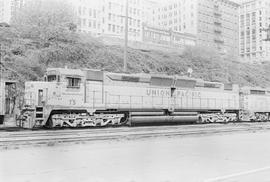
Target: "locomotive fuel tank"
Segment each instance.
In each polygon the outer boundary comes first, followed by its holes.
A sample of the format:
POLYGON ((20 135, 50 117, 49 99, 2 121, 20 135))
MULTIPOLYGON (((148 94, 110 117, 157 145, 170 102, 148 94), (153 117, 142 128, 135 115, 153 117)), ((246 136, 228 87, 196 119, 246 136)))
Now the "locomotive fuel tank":
POLYGON ((189 115, 179 116, 166 116, 162 115, 164 116, 132 116, 129 121, 131 125, 136 125, 149 123, 154 124, 163 123, 161 124, 167 123, 165 124, 169 124, 176 123, 174 124, 181 123, 196 123, 198 120, 198 115, 188 116, 189 115))

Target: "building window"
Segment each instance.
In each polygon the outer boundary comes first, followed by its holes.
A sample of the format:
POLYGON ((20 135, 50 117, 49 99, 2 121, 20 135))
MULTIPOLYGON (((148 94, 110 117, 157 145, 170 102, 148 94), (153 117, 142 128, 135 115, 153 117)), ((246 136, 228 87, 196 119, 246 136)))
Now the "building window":
POLYGON ((81 15, 81 7, 79 7, 78 10, 78 14, 81 15))
POLYGON ((246 25, 249 26, 250 24, 250 14, 246 14, 246 25))
POLYGON ((95 19, 96 17, 96 10, 93 10, 93 15, 95 19))
POLYGON ((244 31, 241 31, 241 37, 244 37, 244 31))
POLYGON ((92 11, 93 10, 89 9, 89 16, 92 16, 92 11))
POLYGON ((112 3, 110 1, 109 3, 109 7, 107 8, 111 9, 111 7, 112 3))
POLYGON ((91 27, 91 20, 89 20, 89 22, 88 26, 91 27))
POLYGON ((111 19, 111 15, 112 17, 111 13, 109 13, 108 18, 110 21, 111 19))

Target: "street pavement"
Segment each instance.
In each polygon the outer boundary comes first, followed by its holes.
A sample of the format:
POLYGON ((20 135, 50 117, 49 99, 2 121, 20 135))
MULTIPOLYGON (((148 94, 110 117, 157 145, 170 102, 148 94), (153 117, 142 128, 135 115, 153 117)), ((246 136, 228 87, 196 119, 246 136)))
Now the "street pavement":
POLYGON ((39 181, 72 182, 76 181, 85 182, 89 181, 98 182, 176 182, 182 181, 187 182, 250 182, 258 181, 263 182, 270 181, 270 131, 247 133, 239 133, 205 136, 175 137, 163 138, 151 138, 140 140, 103 141, 95 142, 54 146, 26 148, 22 148, 11 150, 4 150, 0 151, 0 181, 11 182, 35 182, 39 181))

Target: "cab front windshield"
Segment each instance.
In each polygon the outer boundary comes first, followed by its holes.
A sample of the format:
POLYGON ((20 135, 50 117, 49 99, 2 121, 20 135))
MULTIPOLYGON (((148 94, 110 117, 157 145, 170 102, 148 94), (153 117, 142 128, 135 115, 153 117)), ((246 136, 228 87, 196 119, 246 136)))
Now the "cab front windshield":
POLYGON ((50 82, 55 82, 57 80, 57 76, 55 75, 48 75, 47 77, 47 81, 50 82))

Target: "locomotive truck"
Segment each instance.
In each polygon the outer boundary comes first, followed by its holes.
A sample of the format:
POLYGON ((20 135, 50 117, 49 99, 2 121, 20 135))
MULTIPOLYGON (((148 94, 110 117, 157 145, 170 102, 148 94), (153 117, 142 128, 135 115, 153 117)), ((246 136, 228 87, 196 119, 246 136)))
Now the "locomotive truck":
POLYGON ((182 76, 172 76, 156 74, 136 74, 114 73, 104 71, 87 69, 48 68, 43 81, 31 81, 25 83, 25 106, 20 117, 22 126, 27 128, 40 127, 45 126, 49 128, 62 127, 84 127, 107 126, 115 126, 154 123, 201 123, 247 121, 265 121, 269 120, 270 106, 270 90, 259 88, 244 87, 240 89, 238 85, 234 84, 225 84, 217 82, 210 82, 198 79, 182 76))

